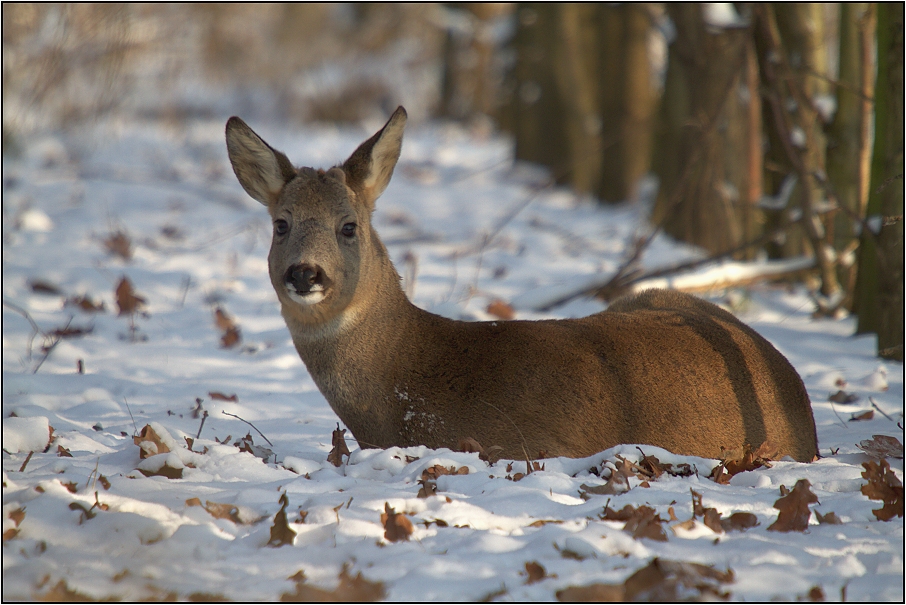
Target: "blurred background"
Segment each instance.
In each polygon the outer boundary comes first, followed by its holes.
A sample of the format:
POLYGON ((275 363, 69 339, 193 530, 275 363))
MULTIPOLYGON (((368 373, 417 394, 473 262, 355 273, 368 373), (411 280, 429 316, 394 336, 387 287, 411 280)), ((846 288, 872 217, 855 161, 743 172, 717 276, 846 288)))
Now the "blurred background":
POLYGON ((505 3, 343 4, 3 4, 3 162, 15 157, 25 139, 47 131, 113 132, 124 121, 151 120, 179 129, 192 119, 234 116, 279 121, 296 130, 311 122, 381 124, 397 105, 405 104, 413 121, 444 120, 459 122, 478 136, 501 134, 511 139, 515 159, 545 166, 554 182, 606 203, 649 202, 652 227, 704 249, 714 258, 813 258, 813 269, 795 274, 814 290, 817 316, 856 312, 860 332, 878 333, 880 355, 903 360, 903 4, 697 3, 568 4, 505 3))

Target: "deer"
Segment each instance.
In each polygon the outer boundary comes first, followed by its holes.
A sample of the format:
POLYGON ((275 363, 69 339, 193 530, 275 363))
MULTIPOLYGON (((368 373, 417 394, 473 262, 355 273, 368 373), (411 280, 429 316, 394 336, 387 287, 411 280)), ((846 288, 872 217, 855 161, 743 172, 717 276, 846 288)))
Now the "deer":
POLYGON ((773 345, 729 312, 702 299, 678 291, 648 290, 613 301, 606 310, 583 318, 538 320, 460 321, 433 314, 409 302, 387 250, 371 222, 376 202, 390 181, 401 152, 407 112, 400 106, 378 132, 361 144, 344 163, 327 169, 296 168, 285 154, 271 147, 237 116, 226 123, 227 151, 233 170, 244 191, 267 208, 274 228, 268 259, 269 275, 294 346, 320 392, 362 448, 419 447, 456 449, 465 438, 499 450, 504 458, 587 457, 621 444, 651 444, 677 454, 717 459, 727 450, 768 443, 780 455, 807 463, 817 458, 817 435, 809 397, 797 371, 773 345))

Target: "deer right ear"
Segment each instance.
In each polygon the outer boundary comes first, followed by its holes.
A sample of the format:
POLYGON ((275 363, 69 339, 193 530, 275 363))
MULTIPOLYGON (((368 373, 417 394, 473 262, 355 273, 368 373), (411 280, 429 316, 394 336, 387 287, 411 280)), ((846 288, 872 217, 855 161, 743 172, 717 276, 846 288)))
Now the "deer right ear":
POLYGON ((226 141, 229 158, 235 174, 245 191, 254 199, 267 206, 273 203, 285 185, 297 175, 296 170, 284 154, 272 148, 239 118, 234 116, 229 119, 226 125, 226 141))

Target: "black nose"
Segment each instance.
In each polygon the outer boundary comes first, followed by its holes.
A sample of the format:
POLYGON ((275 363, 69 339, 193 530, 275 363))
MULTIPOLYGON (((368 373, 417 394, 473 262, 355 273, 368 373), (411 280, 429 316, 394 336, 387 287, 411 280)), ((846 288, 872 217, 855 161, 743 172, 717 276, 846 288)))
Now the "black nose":
POLYGON ((300 295, 314 291, 321 291, 327 287, 329 282, 321 268, 317 265, 299 264, 288 268, 285 275, 285 282, 293 287, 300 295))

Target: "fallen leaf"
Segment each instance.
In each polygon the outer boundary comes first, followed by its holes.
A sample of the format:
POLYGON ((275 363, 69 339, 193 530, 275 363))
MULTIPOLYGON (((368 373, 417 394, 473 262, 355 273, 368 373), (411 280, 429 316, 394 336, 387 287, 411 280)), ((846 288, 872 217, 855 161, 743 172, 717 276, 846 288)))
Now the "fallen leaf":
POLYGON ((73 457, 69 449, 66 448, 61 445, 58 445, 57 452, 57 456, 60 457, 67 457, 71 458, 73 457))
POLYGON ((570 587, 556 592, 556 598, 562 602, 672 602, 683 601, 726 600, 730 595, 721 591, 721 585, 734 582, 734 575, 731 569, 721 573, 712 567, 695 563, 664 560, 655 558, 651 562, 628 577, 623 584, 597 584, 581 587, 570 587))
POLYGON ((20 507, 9 512, 8 517, 13 523, 13 527, 9 527, 6 531, 3 532, 2 539, 3 542, 14 538, 18 535, 19 531, 18 527, 24 519, 25 515, 25 510, 20 507))
POLYGON ((548 575, 544 567, 535 561, 525 562, 525 574, 527 577, 526 584, 533 584, 541 581, 547 578, 555 578, 556 574, 552 575, 548 575))
POLYGON ((874 416, 874 410, 868 410, 861 413, 853 413, 849 420, 850 422, 859 421, 865 421, 872 420, 874 416))
POLYGON ((131 240, 127 234, 123 231, 115 231, 103 240, 104 245, 108 252, 120 257, 124 260, 129 261, 132 257, 132 251, 131 240))
POLYGON ((493 464, 498 460, 500 455, 503 450, 503 446, 492 446, 486 449, 481 446, 478 441, 471 437, 460 439, 457 451, 468 453, 478 453, 480 460, 493 464))
POLYGON ((626 458, 620 458, 619 466, 612 470, 609 478, 605 484, 601 486, 589 486, 585 484, 581 484, 579 488, 588 493, 598 495, 618 495, 627 492, 630 488, 628 479, 637 476, 632 469, 632 465, 626 458))
POLYGON ((186 506, 190 507, 197 506, 201 507, 202 503, 200 499, 196 497, 192 497, 194 498, 187 499, 185 502, 186 506))
POLYGON ((271 547, 278 547, 286 545, 292 545, 296 534, 289 526, 287 521, 286 510, 289 502, 286 493, 283 493, 280 498, 281 508, 275 515, 274 522, 270 530, 270 539, 267 545, 271 547))
POLYGON ((381 521, 385 530, 384 536, 388 541, 395 542, 403 540, 408 541, 414 529, 412 523, 405 514, 398 513, 385 502, 385 512, 381 514, 381 521))
POLYGON ((111 486, 111 484, 109 480, 106 476, 102 475, 101 474, 98 478, 98 482, 101 483, 101 484, 104 489, 105 490, 109 490, 111 486))
POLYGON ((242 522, 239 518, 239 510, 236 505, 206 501, 204 507, 207 512, 212 516, 219 519, 223 519, 231 521, 237 524, 242 524, 242 522))
POLYGON ((884 507, 871 511, 879 521, 888 521, 895 516, 904 517, 904 488, 901 482, 890 468, 889 463, 882 459, 879 465, 872 460, 861 464, 865 469, 861 476, 869 482, 862 486, 860 492, 871 500, 879 500, 884 503, 884 507))
POLYGON ((510 305, 501 300, 497 299, 490 303, 487 308, 487 313, 503 320, 511 320, 515 318, 515 311, 510 305))
POLYGON ((748 444, 741 450, 727 450, 723 452, 720 464, 714 468, 708 477, 720 484, 727 484, 733 476, 742 472, 752 471, 762 467, 771 468, 770 461, 775 458, 778 452, 777 447, 765 440, 754 452, 748 444))
POLYGON ((39 279, 34 280, 28 280, 28 284, 32 291, 38 294, 61 296, 65 293, 57 286, 48 281, 39 279))
POLYGON ((448 468, 441 465, 434 465, 423 470, 421 475, 422 479, 431 480, 436 480, 439 476, 448 475, 465 475, 469 474, 469 470, 468 466, 463 466, 458 468, 452 465, 448 468))
POLYGON ((221 346, 224 348, 230 348, 238 344, 241 340, 241 333, 239 327, 234 321, 220 306, 215 309, 215 322, 217 326, 223 333, 221 340, 221 346))
POLYGON ((825 602, 826 598, 825 594, 823 590, 820 586, 813 586, 809 591, 807 595, 807 599, 812 602, 825 602))
POLYGON ((347 602, 351 603, 364 602, 375 602, 383 600, 387 594, 383 582, 372 582, 362 577, 361 572, 351 577, 348 572, 348 567, 345 563, 339 575, 339 583, 336 589, 330 591, 305 584, 306 579, 304 573, 301 571, 288 578, 296 584, 295 592, 282 593, 280 602, 347 602))
POLYGON ((843 390, 839 390, 835 393, 829 395, 828 400, 835 403, 846 404, 851 404, 859 400, 860 397, 854 393, 847 393, 843 390))
POLYGON ((528 527, 541 527, 548 524, 561 524, 564 522, 561 520, 555 520, 539 519, 529 524, 528 527))
POLYGON ((116 288, 115 293, 117 306, 119 310, 118 316, 134 314, 142 306, 146 303, 146 299, 136 294, 129 279, 123 276, 116 288))
POLYGON ((810 482, 806 479, 799 479, 790 493, 776 501, 773 506, 780 511, 777 520, 766 529, 770 531, 788 532, 793 531, 803 532, 807 529, 811 511, 808 505, 818 502, 818 498, 810 489, 810 482))
POLYGON ((209 392, 209 397, 213 400, 225 401, 230 402, 238 402, 238 395, 234 394, 228 396, 223 393, 219 392, 209 392))
POLYGON ((428 479, 420 479, 418 482, 421 486, 417 495, 418 498, 426 498, 437 495, 436 482, 428 479))
POLYGON ((346 429, 340 429, 337 423, 337 429, 334 430, 332 434, 332 448, 328 455, 327 460, 337 467, 341 466, 343 463, 343 455, 347 456, 347 461, 350 454, 345 439, 346 429))
POLYGON ((880 459, 888 457, 902 459, 904 458, 904 445, 895 437, 883 435, 873 435, 871 440, 863 440, 857 446, 870 456, 880 459))
POLYGON ((83 296, 73 296, 69 298, 64 302, 64 306, 73 306, 78 308, 83 311, 90 313, 96 313, 106 311, 104 302, 95 303, 87 294, 83 296))
POLYGON ((721 525, 725 531, 744 531, 750 528, 758 525, 757 516, 752 513, 746 512, 738 512, 731 514, 729 518, 721 520, 721 525))
POLYGON ((161 438, 150 425, 145 425, 137 437, 132 438, 134 442, 140 449, 140 458, 143 459, 156 455, 170 452, 169 447, 163 442, 161 438))
POLYGON ((834 512, 829 512, 823 516, 819 511, 814 511, 819 524, 824 524, 839 525, 843 523, 834 512))

